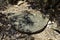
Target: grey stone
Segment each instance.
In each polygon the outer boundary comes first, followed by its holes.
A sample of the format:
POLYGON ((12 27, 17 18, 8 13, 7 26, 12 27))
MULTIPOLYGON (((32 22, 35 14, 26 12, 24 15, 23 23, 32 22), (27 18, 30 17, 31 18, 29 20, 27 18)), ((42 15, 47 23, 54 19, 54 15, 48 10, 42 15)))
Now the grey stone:
POLYGON ((21 32, 26 32, 26 33, 33 33, 43 29, 46 26, 49 19, 47 17, 43 18, 41 13, 31 13, 27 11, 23 11, 24 12, 18 13, 18 14, 17 13, 11 16, 9 20, 11 21, 11 24, 13 25, 13 27, 15 27, 15 29, 21 31, 21 32), (17 14, 17 15, 16 15, 17 14))

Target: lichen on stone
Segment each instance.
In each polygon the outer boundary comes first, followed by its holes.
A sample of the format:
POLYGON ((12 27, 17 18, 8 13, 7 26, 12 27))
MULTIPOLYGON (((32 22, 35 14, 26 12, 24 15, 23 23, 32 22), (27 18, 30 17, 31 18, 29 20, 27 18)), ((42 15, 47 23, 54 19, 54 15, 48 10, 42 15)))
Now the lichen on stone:
POLYGON ((15 27, 15 29, 21 31, 21 32, 26 32, 26 33, 33 33, 37 31, 42 30, 47 25, 47 22, 48 22, 48 18, 43 18, 41 13, 31 13, 29 11, 23 11, 21 13, 18 13, 18 14, 16 13, 13 15, 10 18, 9 20, 11 21, 11 23, 13 25, 13 27, 15 27), (17 15, 16 14, 17 14, 17 15))

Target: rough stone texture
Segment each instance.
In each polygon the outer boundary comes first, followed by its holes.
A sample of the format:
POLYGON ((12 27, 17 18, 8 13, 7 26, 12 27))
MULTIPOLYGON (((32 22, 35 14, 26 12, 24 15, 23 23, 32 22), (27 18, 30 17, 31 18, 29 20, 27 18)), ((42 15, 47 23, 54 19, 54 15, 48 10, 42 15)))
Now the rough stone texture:
MULTIPOLYGON (((4 29, 1 30, 0 28, 0 40, 60 40, 60 36, 59 32, 55 31, 54 30, 53 28, 55 28, 56 25, 54 23, 54 26, 52 27, 52 25, 48 25, 44 31, 40 33, 31 35, 23 34, 11 27, 11 28, 8 29, 10 30, 6 30, 7 29, 6 26, 2 27, 4 26, 1 27, 4 29), (6 28, 6 29, 5 29, 5 28, 6 28)), ((30 8, 29 10, 28 7, 29 6, 31 5, 27 5, 27 2, 20 1, 20 3, 23 3, 19 5, 20 6, 16 5, 10 6, 9 8, 4 11, 0 11, 1 12, 5 14, 11 13, 17 13, 17 14, 21 12, 22 11, 27 10, 31 12, 32 11, 34 13, 38 11, 36 10, 34 10, 30 8)), ((11 15, 13 14, 9 14, 11 15)), ((1 21, 0 20, 0 22, 1 22, 1 21)), ((0 25, 1 25, 1 24, 0 23, 0 25)), ((9 24, 9 26, 10 26, 10 25, 9 24)))
POLYGON ((48 20, 48 18, 44 17, 46 18, 42 17, 42 14, 41 13, 36 11, 35 13, 31 12, 30 14, 29 11, 25 10, 27 11, 21 11, 21 13, 16 14, 18 13, 12 14, 12 16, 10 18, 10 22, 13 22, 11 24, 16 26, 13 26, 17 29, 15 30, 18 30, 22 32, 25 31, 23 32, 28 32, 33 33, 43 29, 47 24, 48 20))

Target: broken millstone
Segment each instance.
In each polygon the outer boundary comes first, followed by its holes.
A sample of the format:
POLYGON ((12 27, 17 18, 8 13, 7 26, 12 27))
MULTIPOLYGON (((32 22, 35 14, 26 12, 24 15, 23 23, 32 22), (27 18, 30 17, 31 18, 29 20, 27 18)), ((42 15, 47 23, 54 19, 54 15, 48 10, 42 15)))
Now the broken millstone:
POLYGON ((24 11, 20 13, 16 13, 9 17, 10 22, 11 20, 12 27, 13 27, 17 30, 21 32, 29 34, 27 33, 36 33, 43 30, 47 24, 47 23, 49 19, 47 17, 43 18, 41 13, 37 12, 35 13, 31 13, 28 11, 24 11))

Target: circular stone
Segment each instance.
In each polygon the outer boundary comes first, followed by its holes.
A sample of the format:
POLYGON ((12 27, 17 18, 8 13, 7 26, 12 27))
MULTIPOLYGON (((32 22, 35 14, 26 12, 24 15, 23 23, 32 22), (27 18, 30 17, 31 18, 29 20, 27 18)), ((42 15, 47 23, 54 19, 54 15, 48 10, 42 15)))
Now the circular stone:
POLYGON ((34 33, 38 31, 43 29, 46 25, 49 19, 45 17, 46 18, 43 18, 41 13, 35 12, 37 13, 31 13, 26 11, 24 12, 15 14, 10 17, 10 20, 13 26, 14 28, 15 26, 15 29, 21 32, 26 33, 34 33))

